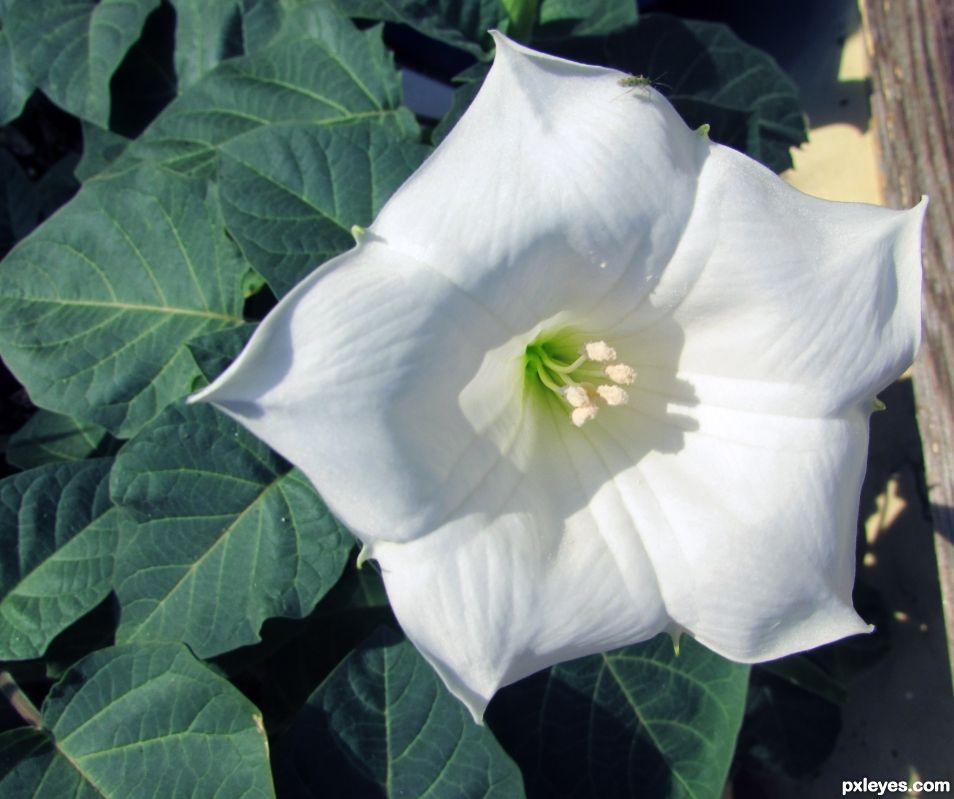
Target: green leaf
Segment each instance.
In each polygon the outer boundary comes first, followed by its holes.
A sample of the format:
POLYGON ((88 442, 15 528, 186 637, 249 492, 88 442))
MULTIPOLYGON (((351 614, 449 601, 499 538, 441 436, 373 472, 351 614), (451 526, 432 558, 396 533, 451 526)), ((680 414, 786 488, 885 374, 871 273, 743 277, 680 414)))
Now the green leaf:
POLYGON ((429 37, 470 53, 480 59, 488 60, 488 50, 493 44, 488 32, 492 29, 507 30, 507 14, 499 0, 337 0, 342 12, 353 18, 404 24, 429 37))
POLYGON ((182 640, 203 658, 258 641, 262 621, 273 616, 301 617, 309 613, 340 576, 352 543, 305 478, 232 420, 209 406, 171 407, 120 451, 113 472, 111 491, 114 501, 129 513, 136 523, 123 532, 125 543, 117 558, 115 587, 122 608, 118 641, 182 640))
POLYGON ((512 37, 522 41, 527 41, 536 21, 538 9, 538 0, 498 0, 506 12, 509 21, 508 31, 512 37))
POLYGON ((529 795, 606 798, 639 796, 644 799, 717 799, 721 796, 744 707, 749 668, 725 660, 685 637, 677 657, 671 639, 663 634, 646 643, 562 664, 503 689, 488 707, 488 722, 505 748, 521 766, 529 795))
POLYGON ((0 560, 0 660, 16 660, 41 656, 54 636, 102 601, 111 588, 114 551, 118 541, 118 528, 108 493, 108 475, 113 459, 98 459, 64 464, 51 464, 0 480, 0 550, 11 555, 0 560))
POLYGON ((52 689, 42 708, 43 729, 18 729, 0 735, 0 796, 60 799, 67 797, 98 799, 132 799, 230 797, 265 799, 274 796, 269 772, 268 749, 258 710, 238 691, 179 645, 118 646, 96 652, 77 663, 52 689))
MULTIPOLYGON (((222 373, 241 352, 256 327, 254 324, 246 324, 201 336, 189 342, 188 347, 204 378, 206 383, 210 383, 222 373)), ((194 391, 201 387, 197 384, 194 391)))
POLYGON ((241 19, 242 0, 170 0, 176 12, 175 66, 180 91, 193 84, 223 60, 242 54, 241 19))
POLYGON ((282 295, 321 263, 355 245, 350 231, 353 225, 368 226, 388 198, 425 158, 430 148, 406 140, 397 128, 364 121, 349 125, 328 126, 291 123, 260 128, 231 141, 221 149, 220 185, 226 222, 251 264, 264 276, 275 293, 282 295))
POLYGON ((138 160, 157 161, 179 172, 210 175, 214 172, 217 149, 237 136, 267 124, 290 121, 310 122, 329 126, 361 120, 375 121, 396 126, 411 140, 419 137, 419 127, 408 109, 401 107, 401 84, 390 53, 384 48, 379 29, 357 31, 349 21, 327 11, 317 35, 304 38, 279 37, 274 44, 255 54, 223 62, 171 104, 108 171, 127 168, 138 160))
POLYGON ((49 167, 43 175, 34 183, 40 212, 40 219, 46 219, 69 201, 78 191, 81 186, 74 173, 80 159, 79 153, 69 153, 49 167))
POLYGON ((75 171, 76 178, 83 182, 104 170, 111 163, 118 158, 129 144, 129 140, 123 136, 84 121, 82 122, 83 152, 75 171))
POLYGON ((637 6, 632 0, 542 0, 539 11, 539 23, 533 38, 535 42, 575 36, 602 36, 634 24, 637 19, 637 6))
POLYGON ((45 0, 41 3, 31 0, 14 0, 4 21, 17 60, 24 65, 38 86, 59 106, 104 128, 108 126, 110 111, 110 80, 126 53, 139 36, 147 16, 159 4, 159 0, 45 0))
POLYGON ((7 29, 5 27, 0 30, 0 125, 4 125, 16 118, 22 113, 23 107, 33 90, 33 83, 25 67, 16 57, 7 29))
MULTIPOLYGON (((796 86, 769 55, 743 42, 725 25, 685 20, 662 14, 642 16, 636 26, 608 37, 575 40, 554 45, 561 56, 612 66, 633 74, 644 75, 671 101, 691 127, 709 123, 711 139, 741 149, 777 172, 792 166, 789 148, 808 140, 796 86)), ((629 96, 621 89, 621 99, 639 100, 630 89, 629 96)))
POLYGON ((204 181, 195 181, 164 170, 147 168, 110 179, 89 181, 73 201, 18 246, 3 263, 0 284, 0 353, 38 405, 101 425, 122 438, 132 435, 169 403, 189 392, 200 372, 184 344, 195 336, 242 323, 240 281, 245 267, 225 233, 217 199, 204 181))
POLYGON ((275 758, 276 783, 282 797, 426 796, 437 799, 506 797, 512 799, 523 795, 519 772, 485 727, 475 725, 463 704, 448 693, 434 672, 412 646, 385 627, 339 665, 312 695, 287 734, 280 739, 275 758))
POLYGON ((119 447, 105 429, 92 423, 40 409, 9 439, 6 455, 7 462, 21 469, 30 469, 50 463, 79 460, 97 455, 111 454, 119 447))

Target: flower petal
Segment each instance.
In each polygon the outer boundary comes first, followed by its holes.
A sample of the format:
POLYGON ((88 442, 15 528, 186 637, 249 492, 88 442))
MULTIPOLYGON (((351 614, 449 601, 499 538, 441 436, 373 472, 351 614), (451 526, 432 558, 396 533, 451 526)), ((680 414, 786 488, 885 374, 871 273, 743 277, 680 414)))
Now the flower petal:
POLYGON ((478 719, 496 688, 552 663, 648 638, 663 629, 685 628, 713 649, 743 662, 772 658, 866 629, 851 608, 854 535, 871 400, 910 360, 918 342, 919 234, 923 208, 902 212, 825 202, 802 196, 756 164, 689 131, 665 100, 648 87, 627 91, 618 72, 537 54, 498 36, 498 56, 479 95, 452 133, 388 203, 357 248, 324 266, 282 300, 229 371, 196 398, 215 402, 305 471, 332 509, 380 562, 392 605, 409 636, 478 719), (543 399, 527 400, 525 350, 539 333, 553 334, 566 326, 617 348, 620 361, 636 368, 629 404, 605 408, 579 431, 543 399))
POLYGON ((629 412, 659 425, 675 425, 684 429, 683 446, 678 452, 633 452, 633 441, 595 425, 589 433, 594 446, 618 472, 615 480, 624 494, 653 565, 670 617, 712 649, 736 661, 755 662, 783 656, 869 629, 853 612, 851 599, 858 503, 867 445, 867 414, 857 410, 843 418, 809 419, 733 411, 701 405, 669 405, 665 417, 648 416, 636 392, 632 392, 634 404, 629 412))
POLYGON ((517 331, 561 312, 585 313, 604 296, 626 296, 632 303, 645 296, 675 250, 693 207, 696 184, 708 147, 704 139, 690 130, 663 97, 648 87, 634 90, 620 86, 621 71, 579 64, 532 51, 498 35, 495 62, 472 105, 436 151, 390 199, 370 229, 393 248, 439 270, 491 308, 517 331))
POLYGON ((376 542, 371 553, 381 566, 390 601, 404 631, 479 722, 486 705, 498 688, 557 662, 604 651, 656 635, 669 625, 649 559, 627 511, 625 500, 594 463, 594 454, 562 410, 536 419, 546 430, 523 430, 521 447, 536 441, 526 470, 518 473, 503 463, 443 527, 422 539, 401 543, 376 542))
POLYGON ((437 528, 500 458, 497 439, 517 422, 503 418, 517 402, 518 366, 511 362, 509 373, 485 372, 485 390, 493 397, 495 380, 507 382, 497 393, 501 403, 483 403, 480 415, 465 416, 467 388, 488 350, 497 349, 511 335, 493 314, 434 270, 397 254, 373 239, 329 262, 290 292, 263 322, 239 357, 213 384, 194 395, 192 401, 212 401, 304 471, 337 517, 366 541, 409 539, 437 528), (482 438, 480 426, 501 426, 498 438, 482 438))
POLYGON ((912 361, 920 339, 920 235, 926 200, 910 211, 894 211, 869 205, 831 202, 803 195, 751 160, 727 148, 713 145, 701 176, 695 210, 678 249, 647 301, 633 305, 619 326, 631 334, 627 345, 638 352, 633 366, 672 372, 672 358, 677 357, 679 377, 695 386, 696 400, 732 407, 805 416, 833 416, 860 402, 866 406, 912 361), (682 331, 678 354, 659 344, 658 320, 682 331))

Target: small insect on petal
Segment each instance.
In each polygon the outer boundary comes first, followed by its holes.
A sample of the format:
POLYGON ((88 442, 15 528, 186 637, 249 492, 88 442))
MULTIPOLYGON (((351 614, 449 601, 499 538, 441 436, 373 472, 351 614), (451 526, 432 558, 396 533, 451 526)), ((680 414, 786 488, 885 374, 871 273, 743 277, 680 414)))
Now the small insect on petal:
POLYGON ((648 100, 652 98, 652 80, 644 75, 629 75, 621 78, 617 81, 618 85, 628 90, 625 94, 632 94, 640 98, 648 100))
POLYGON ((629 75, 618 80, 619 85, 625 88, 632 88, 650 86, 652 85, 652 81, 647 77, 643 75, 629 75))

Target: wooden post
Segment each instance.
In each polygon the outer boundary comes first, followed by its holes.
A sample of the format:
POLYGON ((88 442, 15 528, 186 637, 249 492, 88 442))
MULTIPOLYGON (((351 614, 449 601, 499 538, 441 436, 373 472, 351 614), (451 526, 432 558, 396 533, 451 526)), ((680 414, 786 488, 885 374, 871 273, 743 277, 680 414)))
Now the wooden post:
POLYGON ((924 239, 923 344, 913 372, 918 421, 924 453, 928 496, 935 534, 935 543, 950 662, 954 665, 954 3, 949 0, 861 0, 872 71, 873 91, 873 116, 877 123, 888 205, 900 208, 912 207, 924 193, 930 197, 924 239))

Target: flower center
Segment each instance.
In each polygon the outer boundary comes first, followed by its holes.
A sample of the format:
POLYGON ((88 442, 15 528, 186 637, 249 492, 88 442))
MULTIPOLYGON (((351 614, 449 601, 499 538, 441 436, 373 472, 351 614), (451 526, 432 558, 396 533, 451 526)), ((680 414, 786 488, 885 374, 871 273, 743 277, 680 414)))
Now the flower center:
POLYGON ((580 347, 573 344, 572 336, 558 334, 550 336, 540 336, 527 346, 525 353, 525 385, 541 390, 545 396, 556 397, 575 426, 580 427, 597 416, 600 408, 622 405, 628 403, 628 394, 621 386, 632 384, 635 378, 635 369, 618 361, 616 351, 604 341, 588 341, 580 347))

